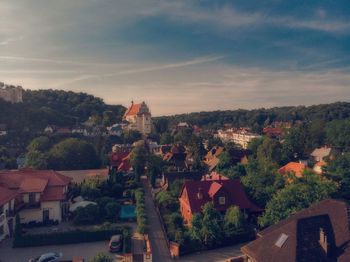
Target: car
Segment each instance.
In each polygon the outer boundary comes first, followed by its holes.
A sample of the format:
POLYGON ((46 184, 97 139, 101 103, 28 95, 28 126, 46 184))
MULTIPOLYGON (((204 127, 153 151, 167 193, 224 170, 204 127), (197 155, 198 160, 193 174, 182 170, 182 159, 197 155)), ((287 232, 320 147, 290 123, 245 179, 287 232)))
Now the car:
POLYGON ((36 258, 28 260, 30 261, 28 262, 55 262, 59 260, 63 255, 62 253, 54 252, 51 252, 43 254, 36 258))
POLYGON ((109 245, 109 251, 112 252, 117 252, 121 251, 122 243, 123 238, 121 234, 117 234, 119 235, 114 235, 110 238, 109 245))

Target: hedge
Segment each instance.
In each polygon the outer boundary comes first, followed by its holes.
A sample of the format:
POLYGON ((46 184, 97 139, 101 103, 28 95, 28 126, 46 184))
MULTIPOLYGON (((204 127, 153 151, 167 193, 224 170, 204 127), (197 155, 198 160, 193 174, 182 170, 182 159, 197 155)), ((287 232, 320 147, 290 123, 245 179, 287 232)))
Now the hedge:
POLYGON ((13 242, 13 247, 27 247, 49 245, 57 245, 79 243, 88 242, 92 242, 105 240, 109 240, 112 235, 119 234, 123 234, 125 230, 129 231, 129 227, 122 227, 118 228, 99 230, 93 230, 87 231, 79 230, 64 232, 51 233, 45 234, 27 235, 23 235, 15 238, 13 242))
POLYGON ((137 231, 141 234, 145 234, 147 231, 147 218, 145 210, 145 195, 143 189, 139 189, 135 190, 136 207, 137 225, 137 231))
POLYGON ((123 232, 123 252, 124 254, 131 253, 131 237, 130 230, 124 229, 123 232))

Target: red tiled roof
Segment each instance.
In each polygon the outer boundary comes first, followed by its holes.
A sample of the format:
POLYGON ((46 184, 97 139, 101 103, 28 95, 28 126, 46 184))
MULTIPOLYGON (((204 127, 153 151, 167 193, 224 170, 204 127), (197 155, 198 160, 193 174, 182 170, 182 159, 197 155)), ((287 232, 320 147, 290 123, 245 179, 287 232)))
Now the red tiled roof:
POLYGON ((64 200, 65 198, 63 190, 63 187, 59 186, 55 186, 51 187, 48 187, 44 192, 44 193, 41 198, 42 201, 55 201, 64 200))
POLYGON ((24 178, 21 183, 20 186, 20 188, 21 192, 25 192, 27 193, 34 192, 32 193, 42 192, 44 191, 48 183, 48 179, 35 178, 31 177, 32 178, 24 178))
POLYGON ((125 158, 129 156, 130 152, 131 151, 122 151, 120 152, 113 152, 110 159, 110 165, 113 167, 117 167, 122 163, 125 158))
MULTIPOLYGON (((242 209, 248 209, 254 212, 258 212, 262 210, 250 201, 246 195, 242 186, 238 178, 234 180, 198 181, 186 181, 182 189, 181 194, 186 189, 188 198, 187 199, 189 205, 192 213, 200 212, 203 205, 207 203, 212 201, 212 196, 222 189, 226 191, 230 197, 227 199, 227 203, 223 208, 225 209, 233 205, 239 206, 242 209), (200 199, 196 196, 199 191, 203 192, 203 197, 200 199), (217 186, 218 183, 221 187, 217 186)), ((219 210, 222 207, 215 207, 219 210)))
POLYGON ((283 175, 287 174, 288 173, 294 173, 296 177, 302 177, 304 170, 307 169, 307 166, 304 164, 296 162, 291 162, 287 164, 279 169, 278 172, 283 175))
MULTIPOLYGON (((347 203, 331 199, 327 199, 314 204, 308 208, 298 212, 274 225, 269 227, 258 233, 259 238, 242 247, 242 252, 257 261, 266 262, 283 261, 287 262, 292 261, 298 261, 298 252, 313 254, 318 251, 313 248, 318 246, 319 233, 320 227, 327 230, 327 224, 323 221, 331 221, 330 229, 335 241, 335 248, 343 249, 335 261, 350 261, 350 249, 348 243, 350 239, 349 232, 348 208, 347 203), (282 233, 288 236, 287 240, 280 248, 275 245, 282 233), (305 228, 306 222, 308 226, 305 228)), ((317 257, 316 261, 327 261, 317 257)), ((339 253, 333 251, 333 255, 339 253)), ((332 259, 328 261, 334 261, 332 259)))
POLYGON ((13 190, 10 190, 6 188, 2 187, 0 187, 0 205, 3 205, 7 203, 12 199, 16 198, 17 194, 17 192, 13 190))
POLYGON ((228 180, 229 178, 225 176, 220 174, 220 173, 214 171, 209 174, 203 176, 202 180, 228 180))
POLYGON ((128 116, 132 116, 137 115, 140 110, 142 104, 141 103, 139 104, 133 104, 132 102, 132 104, 125 113, 124 116, 125 119, 128 116))

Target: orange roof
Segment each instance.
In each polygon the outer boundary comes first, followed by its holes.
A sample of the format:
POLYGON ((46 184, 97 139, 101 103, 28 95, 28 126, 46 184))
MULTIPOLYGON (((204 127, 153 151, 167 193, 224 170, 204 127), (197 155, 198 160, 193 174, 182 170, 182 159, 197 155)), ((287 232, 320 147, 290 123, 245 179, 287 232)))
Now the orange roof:
POLYGON ((6 203, 10 201, 10 200, 15 198, 17 194, 16 191, 10 190, 6 188, 2 187, 0 187, 0 205, 4 205, 6 203))
POLYGON ((136 115, 139 111, 141 107, 142 104, 140 103, 141 104, 136 104, 132 103, 128 110, 125 112, 124 117, 125 119, 128 116, 132 116, 136 115))
POLYGON ((326 162, 322 160, 323 161, 318 161, 315 165, 315 166, 322 167, 327 165, 327 163, 326 162))
POLYGON ((45 189, 48 183, 48 179, 44 179, 36 178, 30 177, 32 178, 24 178, 20 185, 20 188, 22 192, 30 193, 31 192, 43 192, 45 189))
POLYGON ((289 173, 294 173, 296 177, 300 177, 302 176, 305 169, 307 168, 305 164, 300 163, 296 162, 291 162, 287 164, 279 169, 278 172, 283 175, 289 173))
POLYGON ((59 186, 56 186, 52 187, 48 187, 44 192, 41 198, 42 201, 55 201, 64 200, 65 198, 64 192, 63 191, 63 187, 59 186))
POLYGON ((209 196, 212 197, 222 188, 222 185, 219 183, 215 181, 211 184, 211 185, 208 192, 209 196))

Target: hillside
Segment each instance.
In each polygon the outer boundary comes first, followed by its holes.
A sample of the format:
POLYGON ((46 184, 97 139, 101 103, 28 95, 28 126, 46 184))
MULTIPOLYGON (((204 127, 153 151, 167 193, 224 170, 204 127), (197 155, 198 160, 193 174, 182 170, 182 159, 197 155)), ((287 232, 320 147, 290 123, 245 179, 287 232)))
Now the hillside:
POLYGON ((275 121, 298 121, 296 120, 309 121, 318 120, 328 122, 333 120, 350 118, 350 102, 337 102, 335 103, 309 106, 285 107, 276 107, 268 109, 263 108, 251 110, 242 110, 244 109, 222 111, 200 112, 170 116, 158 117, 154 119, 156 123, 163 120, 167 120, 170 126, 174 125, 180 122, 187 122, 191 124, 209 128, 220 128, 225 124, 231 124, 237 127, 250 127, 257 130, 262 127, 270 124, 275 121))
POLYGON ((108 105, 104 103, 102 99, 83 93, 77 93, 69 91, 55 90, 25 90, 23 96, 23 103, 13 104, 4 101, 0 99, 0 123, 8 125, 8 129, 13 130, 21 131, 26 129, 32 131, 41 131, 48 125, 56 125, 66 127, 72 127, 78 124, 85 122, 90 116, 94 116, 99 122, 107 124, 110 122, 120 121, 125 109, 122 105, 108 105))

